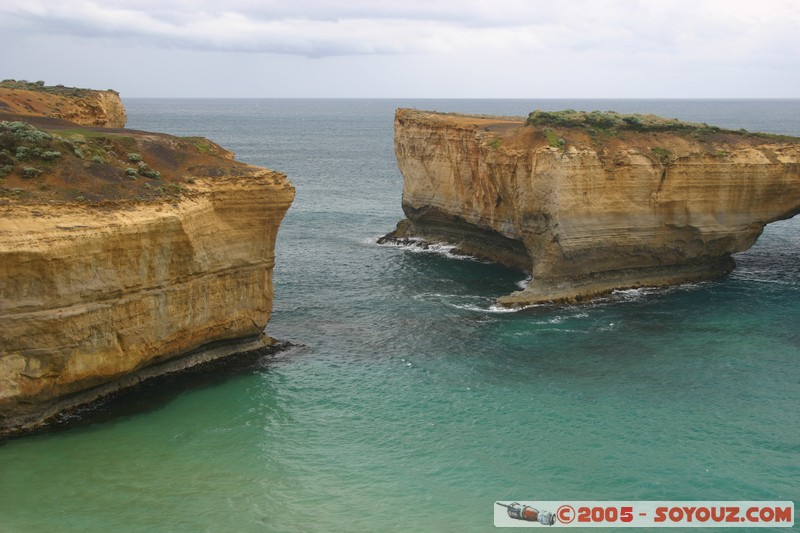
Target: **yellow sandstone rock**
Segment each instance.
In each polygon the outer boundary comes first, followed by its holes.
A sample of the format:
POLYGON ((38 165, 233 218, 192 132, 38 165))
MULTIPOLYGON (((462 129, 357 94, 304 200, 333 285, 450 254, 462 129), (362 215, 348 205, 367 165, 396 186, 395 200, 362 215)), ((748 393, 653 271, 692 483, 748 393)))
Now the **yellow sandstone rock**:
POLYGON ((395 151, 404 182, 402 205, 407 217, 388 238, 418 237, 455 243, 462 251, 528 270, 534 277, 526 289, 501 298, 500 303, 512 306, 551 301, 576 301, 624 288, 665 285, 713 278, 726 274, 735 266, 730 254, 749 249, 769 222, 792 217, 800 211, 800 143, 799 139, 727 131, 703 125, 638 131, 631 129, 598 130, 586 127, 525 125, 525 119, 444 114, 399 109, 395 118, 395 151))
POLYGON ((125 126, 127 118, 123 104, 118 93, 114 91, 100 91, 59 87, 47 87, 29 83, 10 82, 12 83, 0 83, 0 100, 4 111, 20 115, 41 116, 68 120, 79 125, 121 128, 125 126))
POLYGON ((231 156, 208 141, 126 131, 120 139, 97 128, 90 131, 95 145, 126 142, 163 174, 160 178, 130 177, 112 163, 88 164, 66 152, 46 168, 41 177, 26 180, 11 173, 15 185, 28 186, 32 192, 0 200, 0 434, 36 426, 56 413, 136 383, 145 378, 236 353, 262 348, 274 341, 262 335, 271 313, 273 297, 272 271, 275 260, 275 239, 281 222, 294 197, 294 189, 283 174, 232 161, 231 156), (55 194, 80 179, 89 191, 96 180, 104 186, 93 189, 113 195, 113 201, 68 201, 55 194), (46 185, 46 195, 37 198, 37 180, 46 185), (92 168, 102 168, 102 172, 90 174, 92 168))

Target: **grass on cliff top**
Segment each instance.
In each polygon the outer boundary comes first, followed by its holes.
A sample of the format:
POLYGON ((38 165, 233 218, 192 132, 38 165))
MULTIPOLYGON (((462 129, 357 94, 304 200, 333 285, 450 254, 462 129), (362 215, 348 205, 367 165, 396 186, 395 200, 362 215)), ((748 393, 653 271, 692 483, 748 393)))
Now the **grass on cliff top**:
POLYGON ((570 109, 566 110, 550 112, 537 110, 529 114, 525 124, 529 126, 537 125, 542 126, 585 129, 590 133, 600 133, 610 135, 614 135, 622 131, 649 132, 668 132, 688 134, 706 134, 723 133, 783 140, 798 140, 798 137, 763 133, 753 133, 744 129, 738 130, 730 130, 702 123, 693 123, 670 119, 650 114, 623 114, 612 111, 603 112, 599 111, 584 112, 570 109))
POLYGON ((182 137, 181 136, 181 140, 185 141, 191 144, 196 148, 199 153, 207 155, 219 155, 220 153, 219 149, 211 142, 209 140, 202 137, 190 136, 182 137))
POLYGON ((107 134, 81 128, 66 130, 44 131, 26 122, 12 121, 0 121, 0 205, 13 201, 95 202, 105 200, 132 199, 142 201, 154 200, 165 196, 176 197, 184 190, 181 182, 188 180, 179 176, 162 180, 162 174, 146 162, 141 154, 135 151, 137 144, 132 137, 107 134))
MULTIPOLYGON (((48 86, 42 81, 30 82, 26 80, 21 80, 7 79, 0 82, 0 88, 15 89, 47 93, 62 96, 80 97, 89 94, 99 92, 94 90, 81 88, 66 87, 62 85, 48 86)), ((117 94, 117 92, 111 89, 107 91, 117 94)))

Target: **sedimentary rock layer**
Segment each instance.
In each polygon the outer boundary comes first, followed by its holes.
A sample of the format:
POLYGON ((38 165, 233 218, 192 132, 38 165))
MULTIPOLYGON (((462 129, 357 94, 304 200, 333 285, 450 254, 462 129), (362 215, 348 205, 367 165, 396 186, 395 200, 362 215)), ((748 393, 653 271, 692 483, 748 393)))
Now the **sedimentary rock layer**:
POLYGON ((283 175, 257 168, 251 176, 198 180, 182 198, 162 203, 84 205, 0 206, 0 349, 0 429, 39 422, 43 413, 57 411, 60 405, 69 405, 72 396, 153 365, 213 346, 218 356, 264 344, 261 336, 271 313, 274 246, 278 227, 295 193, 283 175))
POLYGON ((31 90, 20 87, 5 87, 0 84, 0 111, 19 115, 42 116, 66 120, 84 126, 97 126, 121 128, 125 126, 127 117, 124 107, 118 93, 114 91, 97 91, 93 90, 50 87, 42 87, 37 90, 31 90))
POLYGON ((735 266, 730 254, 750 248, 768 223, 800 213, 800 143, 795 139, 730 132, 708 127, 689 131, 620 131, 526 125, 524 119, 441 114, 402 109, 395 116, 395 151, 404 182, 402 205, 407 218, 390 237, 414 236, 455 243, 464 251, 527 270, 534 276, 527 288, 499 300, 508 306, 550 301, 574 301, 624 288, 662 285, 719 277, 735 266))
POLYGON ((244 352, 259 353, 274 342, 263 333, 272 311, 275 240, 282 219, 294 197, 294 189, 283 174, 237 162, 232 153, 205 139, 100 127, 124 125, 124 111, 115 92, 44 86, 38 83, 6 81, 0 93, 0 309, 0 436, 36 427, 54 415, 149 378, 244 352))

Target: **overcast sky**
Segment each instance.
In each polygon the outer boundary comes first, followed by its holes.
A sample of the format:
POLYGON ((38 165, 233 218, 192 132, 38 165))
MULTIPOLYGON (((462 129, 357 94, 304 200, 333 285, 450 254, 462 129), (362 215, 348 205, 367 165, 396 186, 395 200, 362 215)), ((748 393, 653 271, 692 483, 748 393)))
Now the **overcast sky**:
POLYGON ((503 98, 800 97, 800 0, 365 0, 343 1, 301 0, 0 0, 0 77, 95 88, 115 88, 125 97, 355 97, 503 98))

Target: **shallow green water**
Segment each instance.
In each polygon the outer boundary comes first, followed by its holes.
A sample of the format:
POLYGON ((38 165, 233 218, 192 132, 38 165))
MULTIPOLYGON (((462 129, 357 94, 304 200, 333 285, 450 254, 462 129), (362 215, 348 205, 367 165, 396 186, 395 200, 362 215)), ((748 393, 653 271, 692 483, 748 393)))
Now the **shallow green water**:
POLYGON ((398 106, 519 115, 537 107, 653 112, 732 127, 800 134, 800 101, 604 101, 598 102, 448 101, 134 100, 127 103, 132 128, 205 135, 237 152, 238 159, 287 172, 298 193, 279 235, 275 312, 267 333, 305 346, 266 361, 258 371, 200 379, 194 387, 153 388, 72 428, 0 444, 0 531, 491 531, 494 500, 797 500, 800 493, 800 261, 800 219, 772 224, 754 248, 737 258, 739 268, 725 280, 664 290, 624 291, 586 306, 542 306, 511 314, 492 308, 493 298, 514 290, 525 274, 493 265, 373 243, 402 216, 399 206, 402 183, 392 153, 392 111, 398 106))

